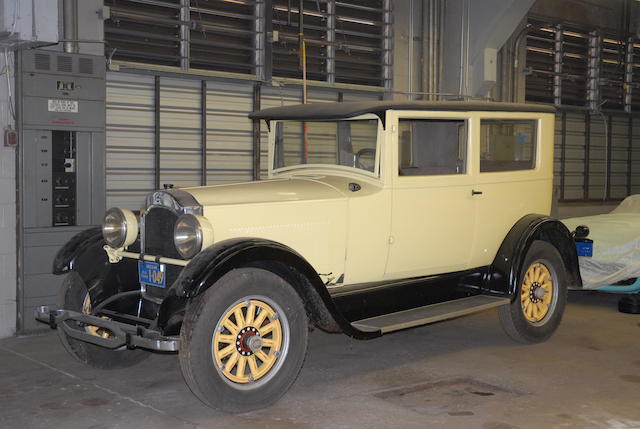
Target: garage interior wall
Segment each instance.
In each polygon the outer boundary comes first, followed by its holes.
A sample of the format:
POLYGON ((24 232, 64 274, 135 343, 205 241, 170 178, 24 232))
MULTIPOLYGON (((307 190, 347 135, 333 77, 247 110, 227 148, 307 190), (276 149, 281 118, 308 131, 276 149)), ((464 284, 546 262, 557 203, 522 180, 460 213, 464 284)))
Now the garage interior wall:
MULTIPOLYGON (((16 194, 15 171, 15 148, 6 147, 2 144, 0 148, 0 338, 10 336, 15 332, 16 314, 16 214, 15 198, 16 194)), ((13 66, 13 54, 9 52, 8 56, 0 55, 0 70, 4 71, 0 85, 0 128, 4 130, 8 125, 15 129, 7 84, 8 81, 13 94, 13 80, 8 78, 12 76, 13 66), (9 64, 6 63, 5 58, 9 59, 9 64)))
MULTIPOLYGON (((280 39, 273 48, 274 76, 269 75, 265 57, 253 46, 272 29, 262 27, 260 18, 274 5, 272 21, 284 35, 296 33, 296 10, 283 1, 262 0, 225 3, 226 7, 239 9, 207 14, 204 0, 193 10, 184 9, 189 2, 126 0, 114 1, 78 0, 79 39, 98 42, 107 34, 106 54, 112 65, 107 75, 106 152, 107 205, 138 209, 146 193, 163 185, 186 186, 255 179, 266 174, 266 127, 258 128, 245 116, 254 109, 302 102, 302 94, 295 40, 280 39), (154 23, 135 23, 141 16, 136 9, 154 7, 154 23), (237 27, 228 41, 218 33, 228 19, 237 27), (137 45, 141 40, 152 40, 153 49, 137 45), (255 12, 247 12, 247 5, 256 5, 255 12), (195 30, 182 23, 195 21, 195 30), (108 13, 101 6, 112 6, 108 13)), ((361 25, 347 17, 351 13, 373 13, 368 2, 349 0, 350 8, 332 10, 345 2, 308 0, 304 6, 323 18, 309 24, 308 35, 335 40, 336 45, 310 49, 311 74, 308 101, 339 101, 388 98, 441 99, 480 98, 511 99, 488 90, 500 77, 490 66, 497 51, 511 34, 514 38, 532 1, 523 0, 483 3, 483 15, 474 13, 475 2, 468 0, 409 0, 376 2, 384 12, 377 19, 378 24, 393 23, 379 41, 375 36, 347 25, 361 25), (487 28, 481 16, 497 16, 506 25, 487 28), (359 62, 377 62, 363 73, 353 66, 359 62), (331 13, 347 16, 341 25, 331 19, 331 13), (353 50, 343 49, 353 43, 353 50)), ((574 159, 587 156, 592 160, 587 169, 594 174, 587 187, 593 206, 608 186, 612 198, 640 186, 635 174, 631 189, 618 180, 628 176, 636 160, 636 136, 640 136, 640 119, 629 127, 627 117, 612 113, 607 134, 598 118, 575 110, 558 115, 556 138, 556 169, 565 168, 563 191, 567 201, 584 185, 576 182, 586 171, 575 165, 574 159), (598 175, 608 162, 613 173, 607 186, 598 175)), ((5 213, 15 214, 14 193, 13 149, 1 149, 0 238, 12 245, 0 245, 0 264, 4 264, 0 294, 0 338, 15 331, 15 227, 5 213)), ((80 53, 102 54, 101 43, 79 43, 80 53)), ((524 83, 514 91, 524 97, 524 83)), ((524 60, 517 72, 524 73, 524 60)), ((61 45, 46 49, 61 50, 61 45)))

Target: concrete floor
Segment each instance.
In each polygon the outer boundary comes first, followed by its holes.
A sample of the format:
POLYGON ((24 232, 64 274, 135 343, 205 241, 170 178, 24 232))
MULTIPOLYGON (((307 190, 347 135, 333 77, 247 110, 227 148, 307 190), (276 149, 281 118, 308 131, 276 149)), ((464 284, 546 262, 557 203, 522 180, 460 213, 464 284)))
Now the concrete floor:
POLYGON ((514 344, 501 331, 494 310, 446 322, 392 334, 370 341, 356 341, 341 335, 330 335, 315 331, 310 336, 309 353, 299 379, 281 401, 269 409, 233 416, 207 408, 192 395, 182 380, 176 355, 155 355, 140 365, 125 370, 97 371, 77 363, 68 356, 54 334, 0 340, 0 428, 179 428, 184 427, 249 428, 436 427, 501 429, 554 427, 581 428, 640 428, 640 316, 617 313, 617 296, 585 292, 571 292, 564 321, 554 337, 544 344, 525 346, 514 344))

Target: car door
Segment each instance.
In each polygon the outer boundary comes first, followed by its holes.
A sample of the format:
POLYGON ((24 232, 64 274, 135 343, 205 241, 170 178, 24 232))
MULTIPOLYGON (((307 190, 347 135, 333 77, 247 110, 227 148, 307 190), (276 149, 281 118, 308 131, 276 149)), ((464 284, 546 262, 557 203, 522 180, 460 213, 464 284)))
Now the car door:
POLYGON ((391 144, 396 148, 392 162, 396 166, 393 178, 390 244, 385 274, 386 278, 401 278, 436 274, 464 270, 469 264, 475 227, 475 213, 474 176, 470 168, 471 150, 471 122, 468 114, 451 112, 440 114, 430 113, 427 119, 424 112, 400 112, 392 123, 396 128, 391 144))
POLYGON ((483 193, 477 196, 477 227, 471 264, 476 267, 491 264, 508 232, 520 218, 528 214, 550 214, 553 173, 553 132, 554 128, 553 115, 544 115, 528 113, 515 113, 485 112, 477 119, 479 132, 478 170, 476 190, 483 193))

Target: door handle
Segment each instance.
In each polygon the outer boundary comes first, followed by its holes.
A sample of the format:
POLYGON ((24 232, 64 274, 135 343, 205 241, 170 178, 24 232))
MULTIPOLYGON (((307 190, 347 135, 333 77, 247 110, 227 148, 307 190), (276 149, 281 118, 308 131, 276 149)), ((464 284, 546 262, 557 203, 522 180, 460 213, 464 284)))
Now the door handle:
POLYGON ((472 196, 478 195, 482 195, 484 193, 481 191, 472 190, 472 193, 471 191, 472 196))

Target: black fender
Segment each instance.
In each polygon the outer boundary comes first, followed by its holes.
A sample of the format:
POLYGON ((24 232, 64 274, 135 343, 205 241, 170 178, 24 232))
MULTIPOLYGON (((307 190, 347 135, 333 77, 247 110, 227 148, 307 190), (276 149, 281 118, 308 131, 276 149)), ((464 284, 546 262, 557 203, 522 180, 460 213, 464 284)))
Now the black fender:
POLYGON ((99 242, 102 246, 102 234, 101 227, 91 227, 73 236, 57 253, 53 262, 53 274, 59 275, 64 274, 74 269, 75 263, 78 256, 86 252, 91 247, 99 242))
POLYGON ((524 259, 529 248, 535 240, 545 241, 554 246, 560 254, 564 263, 569 287, 582 288, 582 281, 579 270, 577 250, 573 239, 567 227, 561 221, 544 215, 530 214, 521 218, 511 229, 503 241, 493 262, 489 269, 488 277, 484 285, 486 292, 492 294, 510 296, 513 300, 523 268, 524 259))
POLYGON ((169 289, 169 295, 161 305, 158 322, 160 328, 169 321, 174 310, 180 307, 179 303, 199 295, 215 284, 218 279, 235 268, 252 266, 267 269, 281 276, 292 285, 300 296, 313 323, 321 329, 330 332, 342 332, 355 338, 366 339, 381 335, 377 333, 363 332, 354 328, 336 307, 320 277, 310 264, 294 250, 282 244, 265 239, 239 238, 220 242, 202 251, 189 262, 169 289))
MULTIPOLYGON (((140 289, 137 276, 137 261, 125 258, 117 264, 111 264, 103 247, 105 245, 100 227, 92 227, 75 235, 59 250, 54 259, 53 266, 53 273, 59 275, 74 272, 78 274, 78 279, 83 281, 90 295, 92 306, 97 305, 116 294, 140 289)), ((135 305, 137 297, 131 297, 116 304, 111 308, 125 312, 131 311, 130 307, 135 305)))

